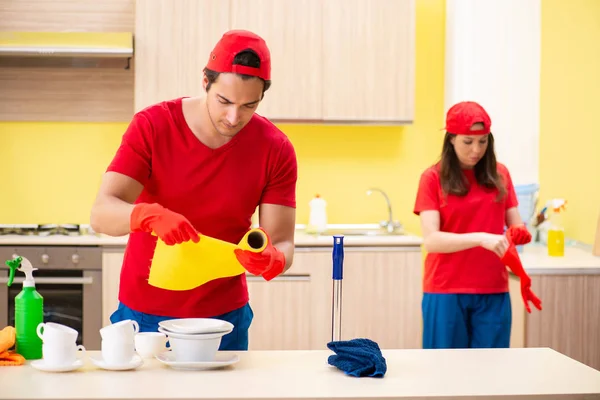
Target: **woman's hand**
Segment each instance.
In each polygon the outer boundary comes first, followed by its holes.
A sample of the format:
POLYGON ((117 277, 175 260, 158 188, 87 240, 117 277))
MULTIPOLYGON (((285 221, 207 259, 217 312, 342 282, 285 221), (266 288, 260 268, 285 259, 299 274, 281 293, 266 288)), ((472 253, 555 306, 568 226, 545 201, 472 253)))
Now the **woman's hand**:
POLYGON ((495 253, 498 257, 502 258, 508 249, 509 245, 507 238, 503 235, 499 235, 487 233, 481 233, 480 246, 486 249, 495 253))

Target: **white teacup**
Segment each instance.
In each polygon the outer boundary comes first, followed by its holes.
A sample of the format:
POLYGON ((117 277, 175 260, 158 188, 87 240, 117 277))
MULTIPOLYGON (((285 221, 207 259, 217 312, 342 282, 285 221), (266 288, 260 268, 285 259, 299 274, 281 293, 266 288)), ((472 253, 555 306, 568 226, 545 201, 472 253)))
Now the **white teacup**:
POLYGON ((125 341, 123 340, 131 341, 132 345, 134 340, 134 335, 139 332, 139 324, 134 320, 124 320, 104 327, 99 331, 103 340, 118 340, 125 341))
POLYGON ((135 349, 138 354, 143 358, 152 358, 157 355, 166 350, 167 337, 165 334, 158 332, 140 332, 135 335, 135 349))
POLYGON ((69 344, 65 344, 57 342, 50 343, 44 343, 42 346, 43 361, 50 366, 62 366, 71 365, 77 360, 77 350, 82 350, 82 359, 85 355, 85 347, 82 345, 76 345, 75 343, 69 344))
POLYGON ((110 339, 106 340, 102 340, 101 347, 102 358, 107 365, 118 366, 125 365, 131 362, 135 354, 134 341, 132 340, 121 340, 117 339, 113 340, 110 339))
POLYGON ((36 330, 38 337, 42 340, 44 344, 55 344, 59 346, 75 345, 78 337, 78 332, 72 328, 64 325, 51 322, 38 324, 36 330))

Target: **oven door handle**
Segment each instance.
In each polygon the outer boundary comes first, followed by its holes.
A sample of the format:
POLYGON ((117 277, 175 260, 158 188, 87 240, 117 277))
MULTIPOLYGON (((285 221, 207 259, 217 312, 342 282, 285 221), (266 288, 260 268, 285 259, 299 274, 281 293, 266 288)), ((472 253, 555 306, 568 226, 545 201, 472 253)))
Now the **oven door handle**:
MULTIPOLYGON (((45 277, 34 277, 35 283, 38 284, 57 284, 55 285, 64 284, 93 284, 93 277, 59 277, 55 278, 45 277)), ((23 283, 24 278, 20 277, 18 278, 14 278, 13 284, 18 283, 23 283)), ((8 283, 8 278, 6 277, 0 277, 0 283, 8 283)))

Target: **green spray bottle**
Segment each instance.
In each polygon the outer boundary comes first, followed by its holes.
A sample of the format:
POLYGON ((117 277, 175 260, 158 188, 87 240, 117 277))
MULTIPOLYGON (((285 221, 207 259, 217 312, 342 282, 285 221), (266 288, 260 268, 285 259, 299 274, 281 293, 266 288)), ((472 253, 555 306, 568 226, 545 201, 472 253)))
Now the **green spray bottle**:
POLYGON ((6 265, 10 268, 10 273, 7 285, 11 287, 17 269, 25 274, 25 278, 22 291, 15 297, 15 320, 16 342, 16 352, 28 360, 42 359, 42 340, 37 334, 36 330, 38 325, 43 322, 43 297, 36 291, 35 284, 33 277, 33 271, 37 270, 26 258, 18 257, 14 259, 6 261, 6 265))

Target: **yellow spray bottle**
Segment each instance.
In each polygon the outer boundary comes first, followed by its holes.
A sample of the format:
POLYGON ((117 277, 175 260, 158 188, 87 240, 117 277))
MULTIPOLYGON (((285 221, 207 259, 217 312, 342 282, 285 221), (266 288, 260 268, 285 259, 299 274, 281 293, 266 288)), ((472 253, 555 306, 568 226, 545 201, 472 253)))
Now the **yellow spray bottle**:
POLYGON ((550 204, 549 211, 550 209, 550 220, 549 218, 550 225, 548 231, 547 247, 549 256, 558 257, 564 256, 565 241, 564 228, 562 218, 562 214, 566 207, 566 200, 562 199, 553 199, 550 204))

